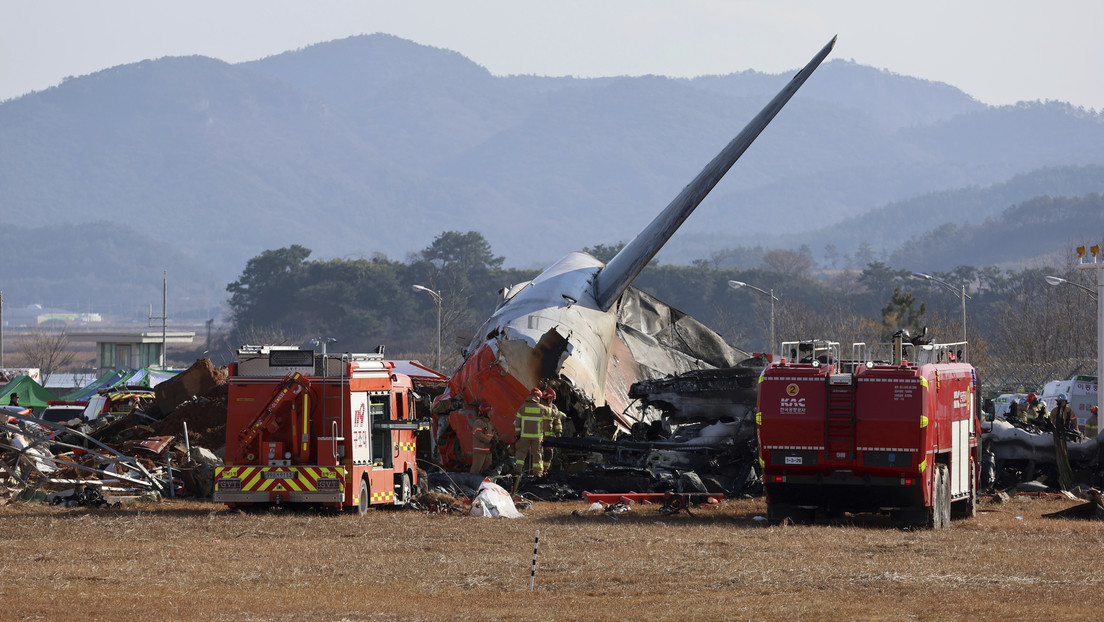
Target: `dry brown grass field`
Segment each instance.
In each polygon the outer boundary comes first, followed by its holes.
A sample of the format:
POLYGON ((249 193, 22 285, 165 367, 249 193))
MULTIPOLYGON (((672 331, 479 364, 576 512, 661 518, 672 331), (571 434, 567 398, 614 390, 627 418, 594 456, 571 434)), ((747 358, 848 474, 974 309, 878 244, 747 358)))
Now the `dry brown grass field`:
POLYGON ((1066 500, 1017 498, 1000 505, 983 504, 979 515, 939 532, 896 529, 876 517, 852 517, 829 525, 771 526, 754 519, 765 511, 763 499, 724 502, 719 509, 663 517, 653 506, 638 506, 631 514, 572 517, 572 510, 586 510, 585 502, 537 503, 517 520, 426 514, 415 511, 377 511, 364 516, 280 511, 242 513, 218 504, 176 501, 99 510, 16 504, 0 507, 3 553, 0 557, 0 619, 177 620, 482 620, 487 619, 592 620, 633 619, 786 620, 1099 619, 1104 565, 1104 523, 1040 518, 1042 514, 1077 505, 1066 500), (528 591, 535 530, 540 529, 540 548, 534 592, 528 591))

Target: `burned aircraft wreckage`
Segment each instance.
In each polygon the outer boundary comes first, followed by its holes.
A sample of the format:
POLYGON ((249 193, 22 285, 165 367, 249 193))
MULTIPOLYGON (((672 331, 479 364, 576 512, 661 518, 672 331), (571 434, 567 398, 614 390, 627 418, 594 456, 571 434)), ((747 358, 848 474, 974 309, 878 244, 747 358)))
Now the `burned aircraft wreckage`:
POLYGON ((1104 488, 1104 432, 1094 438, 1084 436, 1080 430, 1055 430, 1050 421, 1018 420, 997 416, 982 425, 982 485, 989 490, 1040 492, 1058 488, 1060 455, 1056 448, 1056 435, 1064 436, 1068 461, 1072 474, 1073 488, 1104 488))
MULTIPOLYGON (((435 439, 441 463, 450 470, 466 470, 471 458, 471 427, 476 405, 491 405, 491 422, 504 445, 514 442, 513 419, 532 387, 554 388, 557 408, 568 416, 563 438, 546 440, 546 446, 559 448, 567 472, 584 463, 592 468, 625 469, 660 480, 681 480, 692 471, 712 482, 709 487, 730 492, 742 492, 755 460, 754 423, 746 416, 754 410, 754 383, 750 393, 710 400, 707 407, 697 408, 693 399, 669 399, 674 393, 666 383, 722 386, 726 382, 757 377, 756 361, 702 324, 630 285, 637 276, 832 50, 834 38, 759 112, 644 230, 606 264, 583 252, 570 253, 531 281, 505 289, 498 308, 477 332, 443 394, 434 401, 435 439)), ((683 483, 700 489, 700 482, 683 483)))

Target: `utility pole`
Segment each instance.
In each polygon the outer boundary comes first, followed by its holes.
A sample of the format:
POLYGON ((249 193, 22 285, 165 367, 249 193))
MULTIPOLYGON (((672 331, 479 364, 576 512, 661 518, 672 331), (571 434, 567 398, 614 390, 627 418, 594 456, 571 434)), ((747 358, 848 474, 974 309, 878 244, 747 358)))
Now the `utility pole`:
POLYGON ((159 365, 160 369, 166 369, 167 331, 167 272, 163 270, 163 298, 162 315, 158 317, 152 315, 152 304, 150 305, 148 326, 152 329, 154 320, 161 320, 162 336, 161 350, 159 360, 159 365))
POLYGON ((3 295, 1 290, 0 293, 0 369, 4 368, 4 361, 3 332, 3 295))

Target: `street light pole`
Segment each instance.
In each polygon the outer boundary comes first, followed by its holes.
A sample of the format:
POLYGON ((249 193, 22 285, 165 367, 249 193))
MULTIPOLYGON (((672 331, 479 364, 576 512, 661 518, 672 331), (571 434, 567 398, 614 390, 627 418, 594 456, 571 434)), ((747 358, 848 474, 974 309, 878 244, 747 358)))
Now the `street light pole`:
POLYGON ((441 293, 420 285, 416 284, 412 286, 415 291, 423 291, 429 294, 433 297, 435 303, 437 314, 437 348, 435 369, 440 372, 441 366, 441 334, 442 320, 441 316, 442 306, 442 298, 441 293))
POLYGON ((1062 284, 1067 284, 1085 291, 1094 301, 1098 301, 1098 296, 1095 290, 1078 283, 1054 276, 1045 276, 1044 279, 1048 284, 1056 286, 1062 284))
POLYGON ((961 288, 957 288, 931 275, 917 272, 913 272, 911 276, 934 282, 942 286, 961 297, 962 317, 963 342, 967 342, 966 323, 966 300, 972 298, 965 293, 965 283, 961 284, 961 288))
POLYGON ((773 349, 776 344, 775 339, 775 306, 774 304, 777 299, 773 293, 773 288, 768 292, 758 287, 739 281, 731 280, 727 282, 731 288, 736 289, 746 287, 763 295, 770 299, 770 342, 768 345, 768 353, 773 355, 773 349))

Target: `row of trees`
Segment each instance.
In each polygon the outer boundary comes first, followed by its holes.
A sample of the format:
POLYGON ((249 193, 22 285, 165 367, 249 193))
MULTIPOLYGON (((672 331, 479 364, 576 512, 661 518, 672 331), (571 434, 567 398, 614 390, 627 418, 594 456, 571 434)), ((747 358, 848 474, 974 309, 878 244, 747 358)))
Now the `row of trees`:
MULTIPOLYGON (((723 268, 705 259, 688 266, 650 264, 634 284, 719 331, 732 344, 750 351, 765 351, 770 317, 769 300, 753 291, 730 289, 728 280, 740 280, 774 292, 776 334, 780 340, 817 337, 848 343, 885 341, 899 327, 915 333, 925 329, 939 341, 958 341, 963 336, 960 289, 963 284, 967 295, 967 334, 974 357, 1012 358, 1027 363, 1095 355, 1095 302, 1075 287, 1048 287, 1043 276, 1054 275, 1081 283, 1089 276, 1068 261, 1064 267, 1008 270, 993 266, 979 268, 964 266, 932 276, 954 287, 948 288, 874 261, 861 270, 810 270, 801 251, 769 252, 754 269, 723 268)), ((412 288, 416 284, 441 292, 443 369, 456 365, 481 322, 493 312, 503 288, 535 277, 538 271, 503 268, 503 258, 494 254, 489 243, 477 232, 446 231, 427 247, 401 262, 382 257, 310 260, 311 250, 298 245, 264 252, 250 260, 239 278, 227 286, 233 329, 227 339, 227 353, 241 343, 304 343, 313 337, 335 337, 339 351, 368 351, 383 343, 391 354, 433 361, 436 344, 436 308, 429 296, 412 288)), ((603 260, 611 258, 622 245, 604 245, 583 249, 603 260)))
POLYGON ((412 287, 418 284, 441 294, 442 367, 457 363, 476 325, 496 304, 499 288, 534 277, 536 272, 502 268, 503 258, 494 255, 489 244, 480 233, 447 231, 438 236, 428 247, 400 262, 383 257, 310 260, 311 250, 298 245, 264 252, 250 260, 239 278, 227 286, 232 327, 225 348, 228 353, 242 343, 301 344, 315 337, 334 337, 338 351, 365 352, 385 344, 389 353, 432 361, 436 347, 437 315, 433 299, 412 287))

